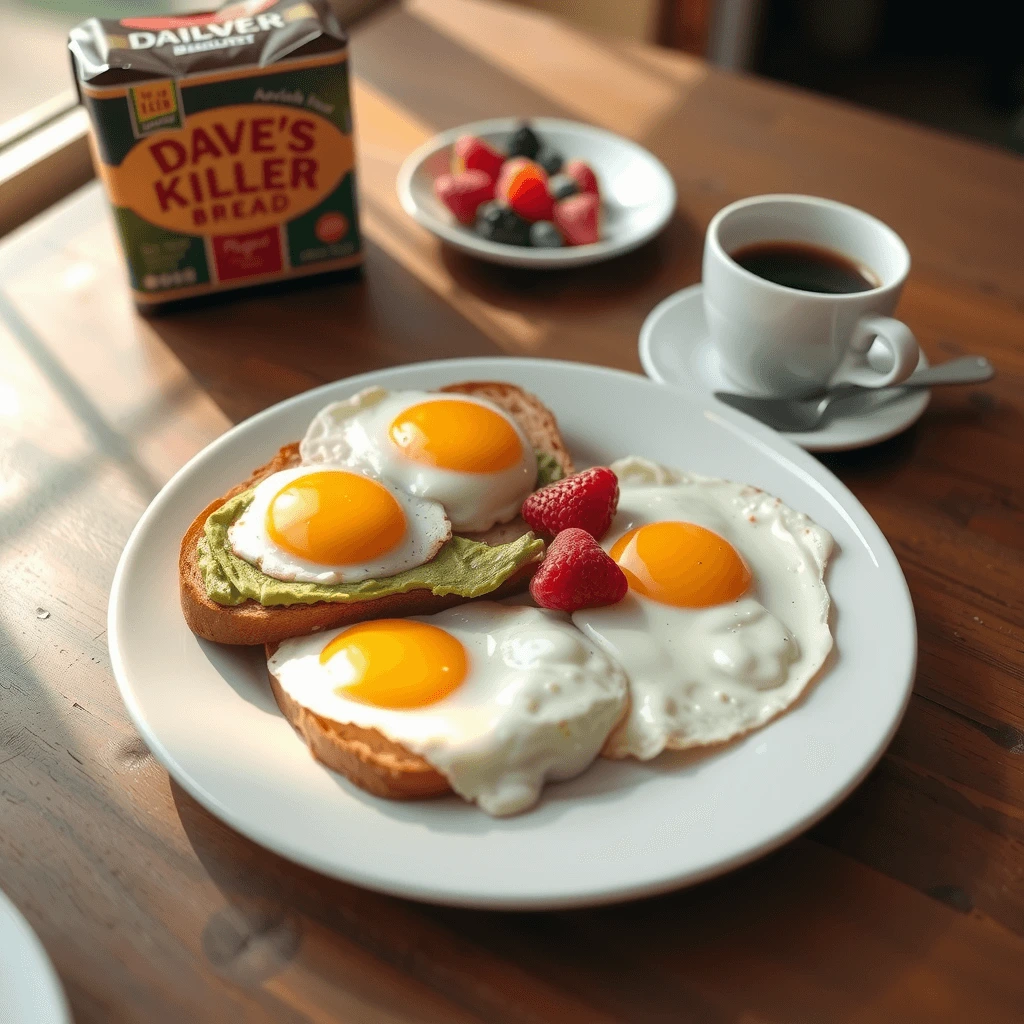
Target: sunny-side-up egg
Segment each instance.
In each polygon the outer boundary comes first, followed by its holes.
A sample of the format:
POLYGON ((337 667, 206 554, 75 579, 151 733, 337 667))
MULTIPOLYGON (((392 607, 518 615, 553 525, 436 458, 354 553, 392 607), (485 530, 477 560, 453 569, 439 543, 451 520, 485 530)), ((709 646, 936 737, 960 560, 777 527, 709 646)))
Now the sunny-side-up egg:
POLYGON ((518 515, 522 502, 534 487, 537 475, 536 454, 522 430, 510 416, 488 400, 468 395, 414 391, 390 392, 381 388, 369 388, 347 400, 326 406, 313 420, 299 448, 304 464, 323 463, 356 467, 393 484, 409 494, 441 502, 456 532, 483 532, 518 515))
POLYGON ((327 584, 385 578, 430 561, 451 536, 451 526, 440 503, 407 494, 392 485, 338 466, 299 467, 272 474, 256 486, 251 504, 229 528, 228 541, 236 556, 260 568, 265 574, 279 580, 327 584))
POLYGON ((612 464, 621 484, 618 511, 602 544, 627 575, 630 589, 622 603, 575 612, 572 621, 624 667, 630 679, 631 711, 609 742, 607 756, 650 759, 665 749, 683 749, 725 742, 767 723, 795 702, 822 667, 833 645, 828 620, 830 601, 823 576, 833 544, 830 534, 803 515, 755 487, 673 471, 635 457, 612 464))
POLYGON ((580 774, 596 757, 627 703, 627 680, 621 669, 560 613, 483 601, 423 617, 378 620, 283 642, 269 660, 268 669, 291 699, 325 719, 375 730, 423 758, 447 779, 456 793, 493 815, 509 815, 534 805, 546 780, 565 780, 580 774))

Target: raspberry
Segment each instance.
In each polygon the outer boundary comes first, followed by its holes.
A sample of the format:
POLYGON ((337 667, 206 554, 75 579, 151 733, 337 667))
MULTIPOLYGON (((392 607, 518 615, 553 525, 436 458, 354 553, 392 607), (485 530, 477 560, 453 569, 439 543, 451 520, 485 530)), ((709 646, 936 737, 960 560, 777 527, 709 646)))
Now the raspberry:
POLYGON ((473 224, 477 210, 483 203, 492 199, 494 192, 493 182, 486 173, 480 170, 467 170, 458 175, 442 174, 434 182, 435 194, 451 211, 462 224, 473 224))
POLYGON ((588 607, 596 607, 618 603, 628 592, 628 582, 624 573, 589 533, 581 529, 570 528, 560 532, 550 544, 543 562, 531 580, 530 593, 541 607, 569 612, 588 607))
POLYGON ((599 541, 607 531, 616 511, 619 494, 617 476, 608 467, 594 467, 542 488, 527 497, 520 513, 532 530, 552 536, 571 528, 582 529, 599 541))

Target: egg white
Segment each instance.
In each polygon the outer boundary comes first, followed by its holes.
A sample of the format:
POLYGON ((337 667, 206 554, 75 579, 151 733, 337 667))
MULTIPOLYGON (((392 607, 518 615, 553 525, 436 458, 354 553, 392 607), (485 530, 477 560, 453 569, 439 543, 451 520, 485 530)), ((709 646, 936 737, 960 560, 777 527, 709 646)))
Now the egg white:
POLYGON ((833 643, 828 623, 830 601, 823 576, 834 543, 829 533, 769 494, 751 486, 677 472, 633 457, 612 464, 621 482, 618 512, 602 545, 608 550, 620 536, 637 526, 669 519, 699 524, 727 539, 746 561, 754 575, 751 590, 736 601, 699 610, 659 603, 632 591, 617 605, 578 611, 572 617, 575 624, 625 668, 630 681, 631 705, 627 718, 608 741, 607 756, 650 759, 665 749, 682 749, 722 743, 767 723, 795 702, 822 667, 833 643))
POLYGON ((455 792, 493 815, 509 815, 534 805, 546 780, 564 780, 578 775, 594 760, 627 704, 627 681, 622 669, 558 612, 479 601, 429 616, 412 618, 447 630, 463 644, 469 668, 464 683, 443 699, 422 709, 390 710, 350 700, 335 690, 348 681, 343 658, 319 663, 320 652, 342 629, 284 641, 268 661, 268 668, 291 698, 316 714, 336 722, 374 729, 420 756, 447 778, 455 792), (343 663, 333 672, 334 660, 343 663))
POLYGON ((349 399, 329 405, 316 415, 299 447, 304 465, 325 463, 355 467, 379 479, 389 481, 407 493, 441 502, 456 532, 467 533, 482 532, 516 517, 526 496, 534 489, 537 476, 536 454, 519 425, 499 407, 484 399, 467 395, 418 391, 390 392, 378 387, 367 389, 349 399), (388 430, 393 420, 407 408, 434 398, 481 405, 501 415, 514 429, 520 440, 521 458, 512 468, 493 473, 470 473, 447 470, 415 462, 404 456, 391 440, 388 430))
MULTIPOLYGON (((228 530, 228 542, 236 556, 260 568, 263 573, 280 581, 331 584, 389 577, 432 560, 451 535, 451 526, 440 503, 409 495, 384 481, 378 481, 398 502, 406 518, 406 532, 400 543, 394 548, 369 561, 345 565, 326 565, 304 559, 284 550, 271 539, 266 530, 267 509, 278 492, 289 483, 314 471, 301 466, 273 474, 256 485, 252 502, 228 530)), ((349 468, 317 466, 315 472, 353 472, 349 468)))

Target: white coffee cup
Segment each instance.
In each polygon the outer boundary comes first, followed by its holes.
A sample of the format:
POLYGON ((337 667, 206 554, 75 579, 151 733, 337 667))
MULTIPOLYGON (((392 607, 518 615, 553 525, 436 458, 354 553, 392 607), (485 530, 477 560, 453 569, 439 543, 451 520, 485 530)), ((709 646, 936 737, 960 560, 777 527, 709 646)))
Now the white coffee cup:
POLYGON ((867 213, 835 201, 808 196, 779 194, 758 196, 737 201, 719 211, 708 226, 703 257, 703 300, 708 328, 724 374, 742 390, 761 395, 793 395, 843 383, 882 388, 905 380, 918 365, 919 347, 908 326, 892 317, 911 264, 907 246, 891 228, 867 213), (752 243, 780 241, 810 244, 836 252, 864 269, 877 286, 864 291, 837 294, 800 290, 767 280, 741 267, 728 255, 752 243))

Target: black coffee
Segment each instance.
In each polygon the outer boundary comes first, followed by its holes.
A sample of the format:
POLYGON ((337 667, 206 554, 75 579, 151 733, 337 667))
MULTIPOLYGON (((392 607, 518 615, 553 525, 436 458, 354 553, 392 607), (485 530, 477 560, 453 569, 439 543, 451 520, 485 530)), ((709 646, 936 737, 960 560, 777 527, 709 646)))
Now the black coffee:
POLYGON ((878 287, 880 283, 873 272, 842 254, 826 248, 800 242, 767 241, 748 244, 731 253, 731 258, 743 268, 768 281, 799 290, 822 293, 838 294, 861 292, 878 287))

